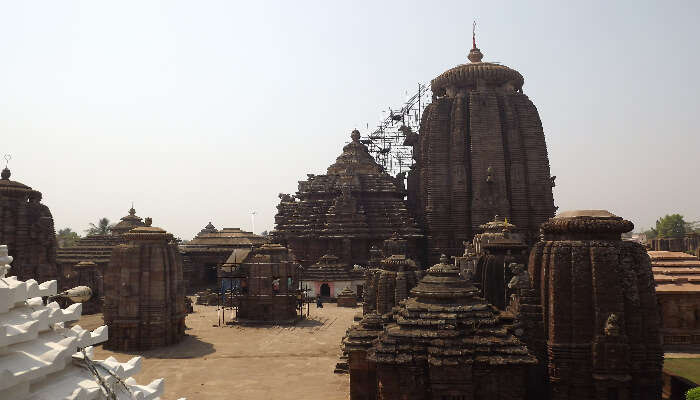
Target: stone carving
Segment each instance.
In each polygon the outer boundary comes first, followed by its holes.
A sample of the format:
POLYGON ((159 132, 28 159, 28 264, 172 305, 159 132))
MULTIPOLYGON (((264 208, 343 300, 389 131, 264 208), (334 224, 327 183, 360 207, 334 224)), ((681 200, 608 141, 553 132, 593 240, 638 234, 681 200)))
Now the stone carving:
POLYGON ((524 264, 518 263, 509 263, 508 268, 513 275, 511 279, 508 284, 508 288, 513 290, 520 289, 530 289, 530 277, 528 272, 524 264))
POLYGON ((611 313, 605 322, 604 333, 607 336, 620 336, 621 332, 620 321, 619 316, 615 313, 611 313))

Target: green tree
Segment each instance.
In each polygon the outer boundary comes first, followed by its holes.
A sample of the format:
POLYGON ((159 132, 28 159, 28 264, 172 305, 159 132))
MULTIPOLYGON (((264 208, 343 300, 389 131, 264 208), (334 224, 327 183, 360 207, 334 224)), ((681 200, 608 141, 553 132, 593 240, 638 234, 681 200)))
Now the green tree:
POLYGON ((652 228, 651 231, 656 234, 655 237, 666 238, 674 238, 683 237, 686 232, 686 223, 683 216, 679 214, 673 214, 671 215, 666 215, 657 220, 655 228, 652 228))
POLYGON ((111 234, 111 231, 113 226, 110 222, 108 218, 104 217, 99 220, 97 225, 90 223, 89 228, 85 232, 89 235, 107 235, 111 234))
POLYGON ((700 387, 696 387, 696 388, 691 389, 686 392, 686 400, 700 400, 700 387))
POLYGON ((68 247, 73 247, 80 238, 80 236, 70 228, 65 228, 59 230, 56 235, 58 246, 59 248, 68 247))

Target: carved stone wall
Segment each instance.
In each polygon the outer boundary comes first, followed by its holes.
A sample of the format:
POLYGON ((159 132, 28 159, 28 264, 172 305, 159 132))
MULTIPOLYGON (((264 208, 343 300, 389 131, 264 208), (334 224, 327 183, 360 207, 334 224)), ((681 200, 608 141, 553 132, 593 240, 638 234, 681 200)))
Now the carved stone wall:
POLYGON ((661 394, 661 373, 663 353, 661 348, 659 333, 660 322, 650 262, 644 248, 638 243, 622 241, 620 235, 633 229, 632 223, 602 210, 586 210, 563 213, 543 224, 543 241, 538 242, 531 253, 529 268, 533 289, 538 294, 543 334, 527 329, 523 338, 546 366, 550 399, 659 399, 661 394))

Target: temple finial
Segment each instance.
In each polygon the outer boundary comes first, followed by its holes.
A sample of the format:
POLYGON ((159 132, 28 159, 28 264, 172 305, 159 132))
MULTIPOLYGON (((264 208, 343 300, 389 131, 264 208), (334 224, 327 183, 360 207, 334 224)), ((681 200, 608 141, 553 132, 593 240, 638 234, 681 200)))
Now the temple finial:
POLYGON ((469 53, 468 58, 472 63, 474 63, 481 62, 483 55, 479 49, 476 46, 475 32, 476 28, 476 22, 474 19, 473 24, 472 38, 473 46, 469 53))
POLYGON ((11 159, 12 158, 10 154, 6 154, 4 155, 5 163, 5 168, 2 170, 1 177, 4 180, 9 180, 9 179, 11 175, 10 171, 8 167, 8 164, 11 159))

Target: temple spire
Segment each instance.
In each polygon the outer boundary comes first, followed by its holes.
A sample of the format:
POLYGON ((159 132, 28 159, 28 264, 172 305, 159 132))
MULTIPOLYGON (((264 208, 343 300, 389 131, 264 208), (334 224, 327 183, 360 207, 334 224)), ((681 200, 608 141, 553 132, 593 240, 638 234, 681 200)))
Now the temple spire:
POLYGON ((473 23, 473 27, 472 36, 473 45, 472 49, 476 49, 475 31, 476 27, 476 22, 474 19, 473 23))

